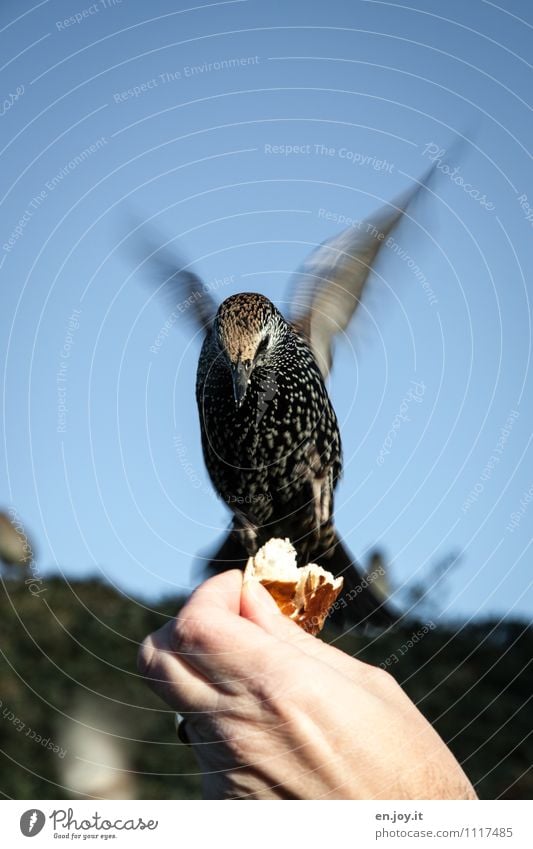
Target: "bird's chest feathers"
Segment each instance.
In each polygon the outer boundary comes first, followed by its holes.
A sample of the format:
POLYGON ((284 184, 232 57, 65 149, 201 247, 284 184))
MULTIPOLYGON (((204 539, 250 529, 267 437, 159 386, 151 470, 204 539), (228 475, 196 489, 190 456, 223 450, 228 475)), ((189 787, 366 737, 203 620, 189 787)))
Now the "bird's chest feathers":
POLYGON ((221 369, 212 373, 205 382, 199 404, 207 439, 226 461, 242 465, 256 466, 261 463, 263 451, 268 451, 270 462, 274 459, 278 448, 283 445, 285 453, 291 437, 296 409, 303 413, 305 402, 305 395, 289 390, 286 379, 273 370, 258 368, 252 373, 246 395, 241 406, 237 407, 233 399, 231 380, 227 370, 221 369))
POLYGON ((259 365, 252 372, 245 397, 240 407, 235 404, 231 374, 223 363, 211 360, 208 367, 198 373, 197 397, 202 427, 204 454, 211 474, 222 489, 230 480, 239 478, 242 484, 245 477, 248 484, 254 479, 285 480, 296 477, 303 483, 302 472, 309 464, 308 456, 310 450, 320 458, 320 466, 328 467, 340 450, 336 420, 325 388, 309 355, 305 350, 293 352, 294 356, 284 357, 282 362, 267 366, 259 365))

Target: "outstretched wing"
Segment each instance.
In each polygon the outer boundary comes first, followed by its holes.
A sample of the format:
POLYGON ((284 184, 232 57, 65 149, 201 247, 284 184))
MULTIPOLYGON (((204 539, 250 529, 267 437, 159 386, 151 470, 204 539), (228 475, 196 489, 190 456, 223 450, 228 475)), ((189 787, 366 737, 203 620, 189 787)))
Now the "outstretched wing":
POLYGON ((292 324, 307 338, 316 357, 324 378, 331 368, 333 336, 346 329, 359 303, 371 270, 377 256, 388 237, 414 199, 426 184, 434 169, 432 167, 422 180, 368 218, 346 229, 334 237, 324 242, 309 255, 300 268, 291 278, 292 324))
POLYGON ((191 271, 180 256, 159 239, 143 225, 139 225, 137 237, 135 241, 135 251, 141 271, 145 271, 152 285, 160 291, 176 313, 191 321, 198 327, 205 330, 210 326, 217 311, 217 305, 209 292, 209 288, 195 272, 191 271))
POLYGON ((0 512, 0 562, 10 566, 28 567, 33 558, 33 554, 32 547, 24 531, 18 522, 14 523, 5 513, 0 512))

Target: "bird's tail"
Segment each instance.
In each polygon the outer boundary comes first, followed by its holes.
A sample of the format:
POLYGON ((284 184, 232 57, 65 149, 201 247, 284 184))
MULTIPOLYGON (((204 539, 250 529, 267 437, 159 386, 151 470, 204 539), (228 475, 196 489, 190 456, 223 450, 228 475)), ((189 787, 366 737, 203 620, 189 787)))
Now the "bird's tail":
POLYGON ((243 546, 239 535, 232 525, 224 536, 215 553, 202 557, 201 572, 203 579, 230 569, 239 569, 244 570, 248 559, 248 554, 243 546))
POLYGON ((333 541, 326 551, 313 558, 319 565, 331 572, 337 577, 342 576, 344 581, 342 590, 330 618, 331 622, 344 627, 354 625, 361 626, 370 625, 385 628, 397 623, 401 617, 391 607, 389 603, 378 591, 378 579, 383 576, 372 573, 364 574, 335 531, 333 541))
MULTIPOLYGON (((344 580, 343 587, 328 621, 342 627, 358 626, 363 627, 367 625, 385 628, 397 623, 400 617, 394 612, 378 590, 379 579, 382 575, 371 573, 365 576, 338 536, 336 530, 332 527, 329 547, 319 554, 313 554, 313 561, 338 577, 342 576, 344 580)), ((213 557, 205 558, 203 566, 203 574, 208 576, 233 568, 244 569, 248 556, 235 529, 231 527, 213 557)))

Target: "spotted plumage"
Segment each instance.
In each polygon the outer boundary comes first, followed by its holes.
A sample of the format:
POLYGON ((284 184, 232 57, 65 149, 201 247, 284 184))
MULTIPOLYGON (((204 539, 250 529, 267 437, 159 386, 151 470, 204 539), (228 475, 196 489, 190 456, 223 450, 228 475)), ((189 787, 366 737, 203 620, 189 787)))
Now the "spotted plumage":
POLYGON ((216 570, 243 565, 270 537, 288 537, 295 547, 301 564, 313 561, 344 577, 344 590, 350 601, 350 621, 390 622, 392 616, 386 606, 361 579, 354 562, 334 528, 334 491, 342 471, 341 439, 337 420, 325 383, 332 361, 333 338, 346 328, 360 300, 373 263, 389 235, 424 182, 420 183, 367 221, 349 228, 317 248, 292 279, 292 314, 286 318, 265 295, 246 292, 230 296, 217 308, 199 279, 190 269, 176 272, 171 260, 154 252, 166 282, 171 281, 194 305, 194 315, 205 334, 197 371, 196 393, 204 457, 213 485, 234 516, 230 532, 210 564, 216 570))
POLYGON ((337 420, 316 360, 305 339, 295 331, 271 302, 261 294, 243 293, 229 298, 222 304, 204 341, 198 367, 196 391, 205 461, 215 488, 235 513, 237 530, 248 553, 254 552, 273 536, 290 537, 303 562, 309 562, 322 547, 331 545, 332 492, 341 470, 341 445, 337 420), (240 366, 245 370, 242 387, 235 390, 240 366))

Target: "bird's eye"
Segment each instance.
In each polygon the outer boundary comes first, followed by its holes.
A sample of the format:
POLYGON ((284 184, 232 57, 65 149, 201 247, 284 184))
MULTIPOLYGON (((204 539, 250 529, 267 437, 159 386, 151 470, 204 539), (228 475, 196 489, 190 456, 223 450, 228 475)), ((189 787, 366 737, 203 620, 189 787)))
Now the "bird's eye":
POLYGON ((257 348, 256 353, 256 358, 258 357, 266 351, 269 345, 270 341, 270 335, 266 334, 261 340, 257 348))

